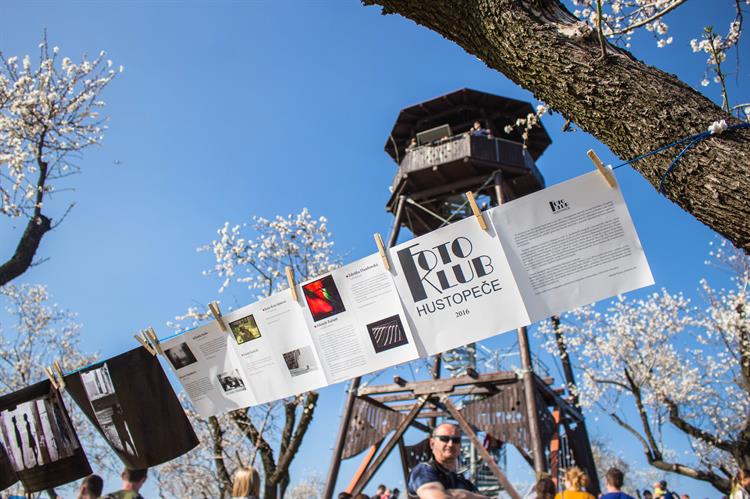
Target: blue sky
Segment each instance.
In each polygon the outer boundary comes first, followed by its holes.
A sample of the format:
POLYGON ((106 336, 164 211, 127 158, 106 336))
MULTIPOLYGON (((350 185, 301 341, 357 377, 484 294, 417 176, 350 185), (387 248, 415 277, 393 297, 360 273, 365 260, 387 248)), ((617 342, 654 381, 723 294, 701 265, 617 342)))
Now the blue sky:
MULTIPOLYGON (((152 324, 162 337, 168 333, 164 323, 190 306, 220 298, 226 303, 244 304, 249 300, 238 287, 227 296, 217 296, 218 283, 200 274, 212 264, 210 254, 196 252, 197 246, 209 242, 223 222, 240 223, 256 216, 296 213, 304 207, 329 219, 338 249, 349 261, 373 252, 372 232, 389 232, 393 217, 383 210, 396 166, 382 148, 400 108, 464 87, 534 102, 530 94, 444 38, 398 16, 381 16, 377 8, 363 8, 358 1, 318 2, 5 2, 0 7, 0 50, 6 55, 34 54, 46 27, 49 42, 74 60, 106 50, 109 58, 126 68, 103 94, 111 121, 102 147, 88 150, 79 163, 83 173, 67 181, 75 190, 54 199, 57 217, 68 202, 75 201, 76 208, 59 228, 45 237, 39 255, 50 260, 24 274, 18 282, 46 283, 58 303, 79 313, 85 349, 100 351, 105 358, 135 346, 131 334, 152 324)), ((637 173, 626 167, 616 171, 658 286, 695 294, 713 233, 660 195, 637 173)), ((719 86, 700 87, 705 55, 690 53, 689 39, 699 37, 704 23, 713 23, 722 34, 733 14, 732 1, 687 2, 666 19, 675 44, 659 50, 645 32, 636 39, 632 50, 637 57, 675 75, 719 102, 719 86)), ((585 150, 593 147, 608 164, 621 162, 586 132, 561 133, 563 120, 557 114, 542 119, 554 142, 537 163, 550 185, 592 170, 585 150)), ((343 396, 342 384, 323 390, 314 424, 292 469, 293 482, 314 469, 325 475, 343 396)), ((741 73, 728 78, 733 102, 748 102, 747 65, 739 67, 741 73)), ((12 254, 20 224, 3 219, 0 253, 12 254)), ((392 458, 374 482, 399 483, 399 463, 392 458)), ((681 481, 695 496, 717 497, 710 487, 681 481)), ((611 425, 591 419, 593 434, 608 435, 611 425)), ((344 486, 357 463, 353 460, 342 467, 340 486, 344 486)), ((626 444, 625 449, 636 464, 643 462, 638 449, 626 444)), ((511 345, 515 337, 507 334, 492 345, 511 345)), ((749 46, 746 40, 740 50, 744 63, 749 46)))

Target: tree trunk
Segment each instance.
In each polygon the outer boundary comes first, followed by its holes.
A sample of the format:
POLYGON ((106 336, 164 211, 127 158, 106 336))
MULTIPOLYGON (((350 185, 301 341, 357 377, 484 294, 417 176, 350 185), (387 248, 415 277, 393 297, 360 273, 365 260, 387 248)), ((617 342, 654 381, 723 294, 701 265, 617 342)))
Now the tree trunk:
MULTIPOLYGON (((706 130, 713 121, 724 119, 730 124, 739 122, 702 95, 673 76, 638 61, 629 52, 607 45, 607 57, 603 59, 597 33, 574 17, 558 0, 362 0, 365 5, 380 4, 384 14, 397 13, 443 35, 526 89, 605 144, 622 159, 632 158, 683 138, 706 130)), ((746 252, 750 252, 750 209, 749 203, 750 181, 747 171, 750 160, 750 130, 741 130, 705 140, 683 156, 679 164, 665 180, 664 191, 666 196, 706 225, 717 231, 746 252)), ((679 148, 668 150, 633 165, 656 189, 679 148)))

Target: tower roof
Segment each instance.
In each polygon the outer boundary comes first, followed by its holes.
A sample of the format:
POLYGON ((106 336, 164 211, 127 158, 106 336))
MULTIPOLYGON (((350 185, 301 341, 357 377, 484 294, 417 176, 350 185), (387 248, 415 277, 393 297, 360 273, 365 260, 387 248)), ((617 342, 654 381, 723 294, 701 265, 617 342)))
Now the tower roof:
MULTIPOLYGON (((515 123, 517 118, 524 118, 534 111, 530 103, 466 88, 464 88, 401 110, 390 135, 385 144, 385 151, 396 161, 404 157, 406 147, 411 139, 418 132, 426 130, 445 124, 451 125, 454 130, 461 125, 470 124, 475 120, 488 120, 494 123, 496 136, 521 142, 520 134, 514 131, 509 135, 504 134, 502 128, 506 125, 515 123)), ((532 158, 537 160, 552 141, 541 123, 530 130, 527 146, 532 158)))

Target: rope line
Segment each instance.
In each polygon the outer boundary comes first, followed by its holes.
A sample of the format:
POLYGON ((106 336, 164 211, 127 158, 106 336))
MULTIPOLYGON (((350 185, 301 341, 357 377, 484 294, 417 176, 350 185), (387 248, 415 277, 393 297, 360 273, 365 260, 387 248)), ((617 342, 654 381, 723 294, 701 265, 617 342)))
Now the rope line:
POLYGON ((687 143, 687 145, 675 157, 663 175, 660 180, 659 193, 664 194, 664 185, 668 175, 678 166, 680 160, 684 155, 688 151, 701 142, 713 136, 718 136, 726 132, 750 128, 750 123, 742 123, 726 127, 723 131, 716 133, 709 130, 683 138, 654 150, 635 157, 611 168, 614 170, 623 166, 630 165, 645 158, 674 147, 687 143))

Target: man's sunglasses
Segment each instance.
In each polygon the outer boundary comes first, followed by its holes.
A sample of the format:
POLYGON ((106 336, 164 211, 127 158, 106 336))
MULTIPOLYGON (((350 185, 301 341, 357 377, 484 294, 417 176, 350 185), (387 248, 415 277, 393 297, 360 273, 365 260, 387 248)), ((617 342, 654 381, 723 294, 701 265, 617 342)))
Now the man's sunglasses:
POLYGON ((433 435, 433 438, 435 438, 439 440, 444 443, 453 442, 451 443, 459 444, 461 441, 461 437, 459 436, 437 435, 433 435))

